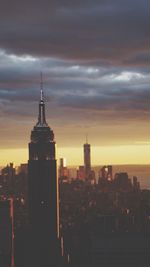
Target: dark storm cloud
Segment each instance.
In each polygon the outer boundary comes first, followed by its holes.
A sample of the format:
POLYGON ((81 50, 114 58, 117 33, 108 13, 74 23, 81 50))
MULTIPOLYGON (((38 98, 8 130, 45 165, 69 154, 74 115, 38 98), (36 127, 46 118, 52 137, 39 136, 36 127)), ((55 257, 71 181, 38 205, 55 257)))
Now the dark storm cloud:
MULTIPOLYGON (((51 63, 46 60, 45 65, 45 78, 44 83, 45 93, 45 97, 47 104, 48 116, 49 114, 61 124, 62 121, 71 125, 73 117, 74 119, 73 123, 82 122, 89 113, 94 114, 87 118, 93 123, 101 118, 102 120, 109 119, 108 124, 112 120, 128 119, 138 118, 147 119, 150 113, 150 91, 149 87, 150 79, 150 75, 146 72, 140 73, 127 70, 126 71, 113 67, 109 69, 95 67, 71 65, 72 64, 66 63, 63 68, 59 62, 59 61, 53 59, 51 63), (97 111, 98 116, 94 115, 97 111), (73 112, 76 115, 72 116, 73 112)), ((28 72, 22 73, 21 65, 17 65, 14 73, 12 76, 7 73, 7 75, 1 83, 0 94, 0 111, 6 116, 10 116, 20 118, 34 118, 37 112, 37 105, 39 97, 40 85, 39 77, 36 77, 34 73, 31 77, 32 69, 32 64, 25 62, 28 72), (17 68, 19 68, 21 73, 19 77, 16 77, 17 68), (28 73, 31 75, 28 77, 28 73)), ((0 77, 2 74, 0 66, 0 77)))
POLYGON ((100 59, 111 64, 130 64, 130 60, 136 57, 135 64, 137 64, 138 55, 145 51, 149 53, 150 35, 150 31, 149 27, 150 21, 149 11, 150 5, 149 1, 129 0, 125 1, 121 0, 111 1, 99 1, 95 0, 89 1, 82 0, 66 1, 32 1, 1 1, 0 16, 1 17, 0 32, 0 47, 11 53, 36 55, 37 56, 54 56, 64 58, 80 60, 96 60, 100 59))
POLYGON ((140 52, 134 55, 129 59, 124 61, 125 64, 129 64, 132 65, 133 63, 133 67, 135 65, 140 66, 144 66, 142 67, 146 66, 150 66, 150 51, 146 52, 140 52))
MULTIPOLYGON (((124 115, 124 118, 135 118, 135 112, 142 115, 138 118, 145 116, 144 115, 143 113, 148 112, 147 115, 149 115, 150 113, 150 91, 148 90, 133 90, 135 91, 123 89, 125 90, 117 90, 113 92, 109 90, 108 89, 106 93, 98 92, 96 94, 92 96, 81 96, 69 95, 61 98, 60 101, 60 105, 65 106, 76 109, 81 109, 94 110, 99 111, 99 113, 102 111, 106 111, 106 117, 108 112, 109 112, 109 117, 110 115, 112 120, 114 116, 119 117, 124 115), (123 112, 128 112, 126 113, 123 112)), ((103 115, 105 117, 104 112, 103 115)))

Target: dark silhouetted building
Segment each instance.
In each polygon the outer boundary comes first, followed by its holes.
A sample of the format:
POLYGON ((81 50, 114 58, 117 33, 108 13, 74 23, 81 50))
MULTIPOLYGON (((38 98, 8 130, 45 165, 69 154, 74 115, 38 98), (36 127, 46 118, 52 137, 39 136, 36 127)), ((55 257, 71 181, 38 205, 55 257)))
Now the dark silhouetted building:
POLYGON ((108 165, 107 166, 103 166, 101 169, 100 177, 103 179, 105 179, 109 181, 111 181, 113 179, 112 170, 112 166, 108 165))
POLYGON ((150 247, 150 238, 149 236, 137 233, 136 234, 126 233, 110 233, 108 234, 103 234, 100 236, 93 235, 91 242, 92 244, 91 254, 92 260, 91 267, 110 267, 108 266, 123 267, 127 266, 130 267, 142 267, 140 266, 148 267, 150 262, 149 245, 150 247))
POLYGON ((17 174, 23 173, 27 175, 28 169, 28 164, 26 163, 22 163, 18 168, 17 172, 19 173, 17 174))
POLYGON ((133 176, 133 185, 134 189, 138 191, 140 188, 140 183, 138 182, 138 178, 135 176, 133 176))
POLYGON ((31 266, 42 267, 59 266, 59 220, 58 197, 58 186, 56 170, 55 147, 54 134, 52 130, 48 125, 46 121, 45 114, 45 106, 43 98, 43 92, 41 89, 41 97, 39 105, 39 114, 38 121, 31 133, 31 141, 29 144, 29 151, 28 172, 29 186, 28 190, 29 196, 29 220, 31 228, 31 234, 32 238, 31 243, 31 255, 32 261, 31 266))
POLYGON ((91 155, 90 144, 86 143, 85 145, 84 143, 84 161, 85 173, 86 179, 88 179, 90 175, 91 169, 91 155))
POLYGON ((77 171, 77 179, 81 180, 85 180, 86 176, 85 175, 85 170, 84 166, 79 166, 78 170, 77 171))
POLYGON ((13 165, 13 163, 11 163, 9 164, 1 170, 1 185, 3 189, 3 194, 4 192, 5 196, 8 196, 9 197, 13 195, 14 191, 15 179, 15 169, 13 165))
POLYGON ((127 173, 126 172, 122 172, 120 173, 116 173, 114 179, 114 183, 115 181, 116 188, 120 189, 124 191, 128 191, 132 189, 132 184, 130 179, 129 178, 127 173))
POLYGON ((3 267, 14 267, 14 245, 13 222, 13 200, 11 199, 9 200, 1 200, 0 203, 0 266, 3 267))
POLYGON ((66 165, 66 159, 64 158, 60 158, 59 174, 59 182, 68 182, 69 176, 69 170, 66 165))

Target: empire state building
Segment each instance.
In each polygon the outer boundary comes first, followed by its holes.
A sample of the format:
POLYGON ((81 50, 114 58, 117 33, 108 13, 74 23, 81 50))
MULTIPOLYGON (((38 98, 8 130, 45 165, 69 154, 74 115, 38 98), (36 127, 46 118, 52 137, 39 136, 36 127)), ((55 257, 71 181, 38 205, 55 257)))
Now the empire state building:
POLYGON ((48 125, 46 121, 45 110, 45 105, 43 97, 42 81, 41 83, 41 95, 39 103, 39 111, 38 120, 31 133, 31 140, 29 144, 28 178, 29 212, 29 218, 31 229, 31 239, 33 251, 32 252, 32 260, 31 267, 43 267, 58 266, 59 245, 59 220, 58 197, 58 186, 56 169, 55 148, 54 134, 52 130, 48 125))

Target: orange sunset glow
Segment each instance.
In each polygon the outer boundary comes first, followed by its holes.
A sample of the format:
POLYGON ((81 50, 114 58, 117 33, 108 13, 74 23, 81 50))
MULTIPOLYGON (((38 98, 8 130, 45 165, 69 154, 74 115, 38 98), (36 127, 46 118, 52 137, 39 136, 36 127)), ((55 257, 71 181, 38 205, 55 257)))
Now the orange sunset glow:
MULTIPOLYGON (((92 159, 92 163, 93 165, 116 164, 149 164, 150 154, 150 145, 125 145, 123 146, 106 146, 92 147, 91 149, 92 159)), ((67 158, 67 165, 73 166, 82 165, 83 163, 83 148, 81 147, 67 147, 65 148, 57 147, 57 159, 62 158, 62 157, 67 158)), ((0 152, 1 162, 1 166, 3 166, 10 162, 12 162, 12 158, 16 166, 20 165, 19 164, 27 162, 28 158, 28 150, 26 149, 2 149, 0 152)))

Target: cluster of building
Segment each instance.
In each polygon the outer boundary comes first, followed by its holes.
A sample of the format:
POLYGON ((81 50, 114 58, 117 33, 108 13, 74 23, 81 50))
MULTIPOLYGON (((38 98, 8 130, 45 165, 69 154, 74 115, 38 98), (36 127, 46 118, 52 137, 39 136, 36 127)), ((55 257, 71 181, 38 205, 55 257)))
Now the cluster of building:
POLYGON ((92 169, 91 164, 91 147, 90 145, 87 141, 83 146, 84 161, 84 165, 78 167, 76 173, 76 177, 71 177, 70 170, 67 166, 66 163, 66 159, 61 157, 60 161, 59 172, 59 183, 63 184, 64 183, 70 183, 75 180, 80 181, 87 183, 91 185, 96 185, 97 183, 100 187, 102 191, 118 190, 121 191, 132 191, 132 189, 136 190, 140 190, 140 184, 136 176, 133 177, 132 180, 129 178, 128 173, 124 172, 116 173, 113 176, 113 167, 110 165, 106 165, 100 168, 98 175, 98 179, 96 179, 96 175, 94 170, 92 169))
MULTIPOLYGON (((87 141, 85 145, 84 143, 84 165, 80 166, 79 167, 76 172, 76 179, 88 182, 89 183, 94 184, 96 183, 95 174, 94 170, 92 170, 91 165, 91 148, 90 143, 89 145, 87 141)), ((60 160, 59 173, 59 182, 63 183, 65 182, 69 182, 73 179, 72 178, 70 174, 69 169, 66 165, 66 160, 65 158, 61 158, 60 160)))

